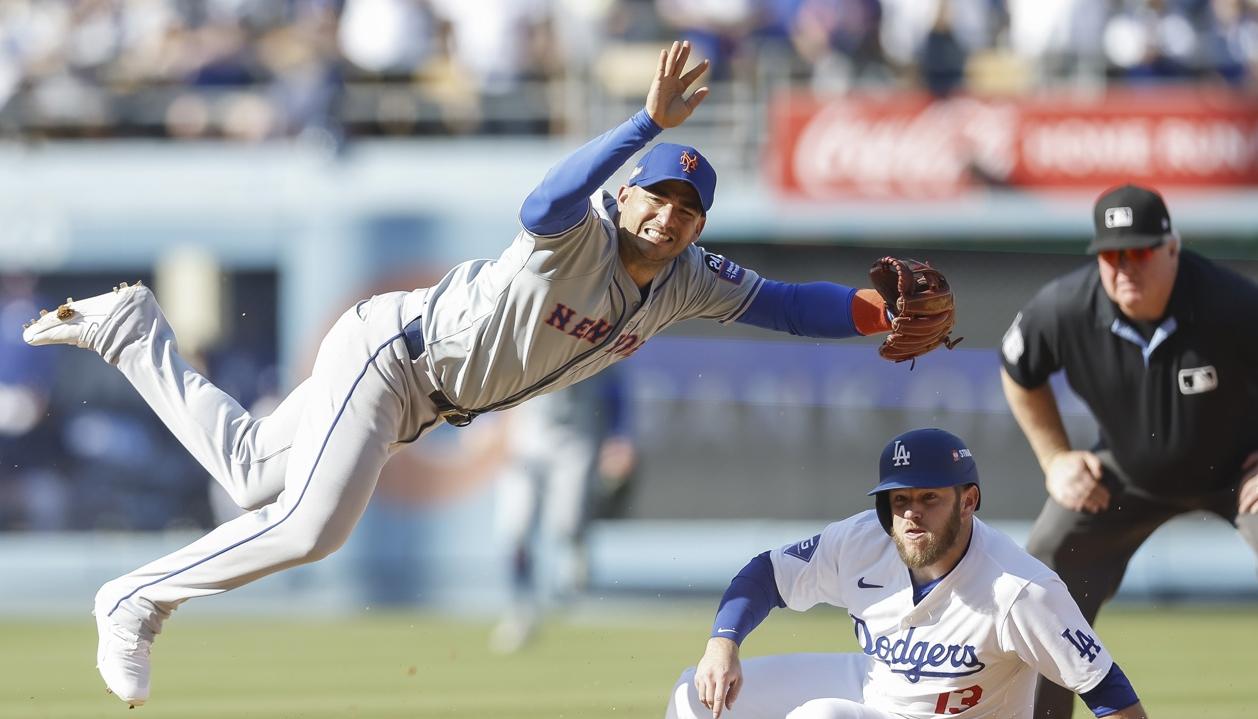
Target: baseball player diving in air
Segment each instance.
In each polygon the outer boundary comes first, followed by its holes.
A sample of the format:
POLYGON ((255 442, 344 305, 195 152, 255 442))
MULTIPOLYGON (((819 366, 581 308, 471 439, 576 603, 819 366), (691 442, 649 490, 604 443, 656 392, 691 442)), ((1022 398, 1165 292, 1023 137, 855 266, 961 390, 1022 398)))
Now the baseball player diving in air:
POLYGON ((435 287, 373 296, 348 309, 324 337, 311 373, 268 417, 255 417, 190 367, 178 354, 175 338, 150 290, 134 285, 63 306, 26 325, 23 337, 29 344, 69 344, 95 351, 121 371, 172 432, 242 508, 253 510, 220 526, 198 541, 103 585, 95 599, 99 670, 111 692, 134 707, 150 696, 150 645, 174 610, 188 599, 225 592, 285 568, 316 561, 342 546, 367 505, 383 465, 393 452, 444 422, 461 427, 483 413, 503 409, 584 379, 630 355, 661 329, 690 317, 734 321, 810 337, 835 338, 890 332, 878 351, 890 360, 906 360, 950 341, 954 304, 945 279, 930 267, 885 257, 870 272, 878 289, 856 289, 830 283, 777 283, 695 245, 712 207, 717 173, 694 147, 660 143, 642 156, 627 183, 613 195, 600 189, 613 173, 664 129, 681 125, 708 94, 706 86, 685 94, 707 67, 706 61, 685 72, 689 44, 675 43, 661 52, 643 111, 564 158, 525 199, 519 214, 523 229, 497 260, 473 260, 454 267, 435 287))
POLYGON ((878 485, 871 491, 877 507, 826 527, 819 535, 755 557, 736 575, 722 598, 707 647, 697 667, 685 671, 672 691, 667 718, 726 717, 730 719, 923 719, 960 714, 971 719, 1016 719, 1031 716, 1038 674, 1079 693, 1097 717, 1141 719, 1147 716, 1130 684, 1081 613, 1061 579, 1012 540, 975 517, 981 499, 976 461, 961 439, 941 429, 917 429, 894 438, 881 453, 878 485), (739 645, 775 606, 804 611, 821 602, 848 609, 860 653, 765 656, 739 662, 739 645))

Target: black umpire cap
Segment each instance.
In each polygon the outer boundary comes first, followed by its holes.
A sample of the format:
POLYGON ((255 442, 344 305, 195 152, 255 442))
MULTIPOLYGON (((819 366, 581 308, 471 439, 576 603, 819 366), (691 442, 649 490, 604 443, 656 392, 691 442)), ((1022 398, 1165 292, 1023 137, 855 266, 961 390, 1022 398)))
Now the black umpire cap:
POLYGON ((1170 217, 1163 198, 1155 190, 1131 184, 1126 184, 1106 191, 1098 198, 1094 207, 1095 236, 1087 249, 1088 253, 1094 254, 1107 250, 1150 248, 1162 244, 1172 232, 1170 217))

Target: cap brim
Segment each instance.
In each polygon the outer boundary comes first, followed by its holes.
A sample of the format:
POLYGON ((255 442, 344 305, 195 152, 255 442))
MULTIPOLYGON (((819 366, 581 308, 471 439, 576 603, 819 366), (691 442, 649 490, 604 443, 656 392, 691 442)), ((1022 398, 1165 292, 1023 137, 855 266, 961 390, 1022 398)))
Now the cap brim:
POLYGON ((870 496, 887 491, 901 489, 932 489, 943 488, 970 483, 977 483, 977 479, 959 482, 953 477, 942 477, 936 474, 924 474, 920 475, 898 475, 894 481, 880 484, 866 494, 870 496))
POLYGON ((1150 248, 1160 245, 1169 237, 1169 233, 1158 235, 1122 235, 1106 237, 1095 237, 1088 246, 1086 252, 1090 254, 1096 254, 1102 251, 1111 250, 1150 248))
POLYGON ((682 181, 692 187, 699 202, 700 210, 706 214, 708 208, 704 206, 703 194, 698 186, 693 180, 686 176, 660 175, 640 175, 637 177, 633 178, 629 184, 639 186, 646 188, 659 183, 671 180, 682 181))

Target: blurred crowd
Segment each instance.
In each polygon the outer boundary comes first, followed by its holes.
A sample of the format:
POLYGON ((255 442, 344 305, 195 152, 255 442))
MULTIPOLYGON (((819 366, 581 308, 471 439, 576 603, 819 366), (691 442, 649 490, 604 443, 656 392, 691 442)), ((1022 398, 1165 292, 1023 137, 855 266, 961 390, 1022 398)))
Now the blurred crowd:
POLYGON ((580 106, 615 88, 623 65, 677 36, 689 39, 713 62, 713 82, 732 80, 754 87, 791 82, 833 93, 867 85, 923 88, 940 96, 957 91, 1024 92, 1051 85, 1194 81, 1251 90, 1258 67, 1258 0, 680 0, 30 0, 0 0, 0 137, 224 137, 245 140, 300 136, 334 143, 353 136, 471 133, 547 134, 561 131, 580 106))

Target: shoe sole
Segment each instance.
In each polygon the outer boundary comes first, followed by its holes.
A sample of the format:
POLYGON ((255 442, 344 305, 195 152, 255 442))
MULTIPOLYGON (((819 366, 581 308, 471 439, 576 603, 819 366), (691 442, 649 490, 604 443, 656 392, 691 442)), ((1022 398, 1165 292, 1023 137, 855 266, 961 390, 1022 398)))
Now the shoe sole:
MULTIPOLYGON (((38 338, 38 335, 58 325, 73 319, 79 314, 72 305, 76 301, 71 297, 67 297, 66 302, 58 307, 55 312, 45 309, 41 309, 38 316, 23 324, 23 337, 27 344, 38 338), (28 330, 34 330, 28 337, 28 330)), ((117 293, 130 287, 143 287, 143 281, 138 281, 133 285, 123 282, 113 287, 112 292, 117 293)))

